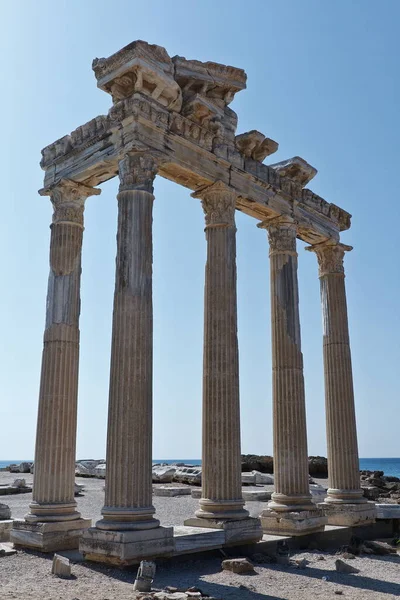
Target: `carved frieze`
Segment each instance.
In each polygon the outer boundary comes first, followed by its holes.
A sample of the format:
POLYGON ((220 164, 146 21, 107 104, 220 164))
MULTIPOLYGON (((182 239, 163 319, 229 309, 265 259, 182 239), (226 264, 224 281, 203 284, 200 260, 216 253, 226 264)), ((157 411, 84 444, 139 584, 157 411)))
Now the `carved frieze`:
POLYGON ((202 205, 205 215, 206 227, 234 226, 235 222, 234 218, 236 205, 237 195, 235 191, 221 181, 218 181, 213 184, 193 193, 192 197, 201 199, 202 205))
POLYGON ((204 128, 179 114, 175 114, 171 116, 171 123, 170 127, 172 132, 177 134, 209 151, 212 151, 213 141, 215 135, 212 131, 204 128))

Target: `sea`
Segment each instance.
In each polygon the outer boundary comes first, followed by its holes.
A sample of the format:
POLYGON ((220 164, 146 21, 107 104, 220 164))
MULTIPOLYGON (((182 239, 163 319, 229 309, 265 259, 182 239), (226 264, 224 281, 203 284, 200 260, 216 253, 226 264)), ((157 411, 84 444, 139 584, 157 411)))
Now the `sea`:
MULTIPOLYGON (((360 458, 360 470, 383 471, 385 476, 395 476, 400 478, 400 458, 360 458)), ((201 465, 201 459, 154 459, 152 464, 159 463, 164 463, 168 464, 177 463, 181 463, 193 465, 201 465)), ((0 469, 14 463, 18 464, 22 462, 34 462, 31 460, 16 459, 14 460, 0 460, 0 469)))

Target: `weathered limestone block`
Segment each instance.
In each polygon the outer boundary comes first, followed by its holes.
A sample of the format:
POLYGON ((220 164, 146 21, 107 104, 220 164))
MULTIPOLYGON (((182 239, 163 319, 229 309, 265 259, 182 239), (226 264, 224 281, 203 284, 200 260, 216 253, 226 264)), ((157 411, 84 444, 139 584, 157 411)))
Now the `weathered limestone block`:
POLYGON ((184 467, 177 467, 173 477, 173 481, 184 483, 191 485, 201 485, 202 479, 202 467, 188 467, 182 466, 184 467))
POLYGON ((282 176, 291 180, 297 183, 303 187, 309 183, 315 176, 317 174, 317 170, 300 157, 297 156, 290 159, 273 164, 269 166, 282 176))
POLYGON ((189 487, 185 487, 163 486, 155 486, 153 489, 153 495, 156 496, 169 497, 173 497, 187 495, 191 495, 191 491, 189 487))
POLYGON ((153 483, 171 483, 177 470, 177 468, 173 466, 169 465, 153 465, 152 470, 152 479, 153 483))
POLYGON ((5 504, 0 503, 0 520, 7 520, 11 518, 11 510, 9 506, 5 504))
POLYGON ((52 574, 58 577, 63 578, 70 578, 72 573, 70 560, 63 556, 57 555, 59 554, 54 554, 52 565, 52 574))
POLYGON ((255 569, 253 564, 246 558, 236 558, 234 559, 227 559, 222 562, 222 569, 231 571, 234 573, 243 574, 254 573, 255 569))
POLYGON ((108 58, 94 59, 92 66, 97 80, 98 87, 111 94, 114 102, 127 98, 138 92, 149 96, 168 108, 179 112, 182 102, 182 95, 180 87, 174 79, 174 66, 166 50, 160 46, 150 44, 140 40, 131 43, 108 58))
POLYGON ((265 158, 278 150, 278 143, 271 139, 266 137, 261 133, 255 130, 250 131, 236 136, 235 139, 236 146, 241 153, 246 157, 262 162, 265 158))
POLYGON ((0 542, 8 542, 10 539, 10 535, 12 528, 13 524, 13 520, 11 519, 6 519, 4 520, 0 520, 0 542))

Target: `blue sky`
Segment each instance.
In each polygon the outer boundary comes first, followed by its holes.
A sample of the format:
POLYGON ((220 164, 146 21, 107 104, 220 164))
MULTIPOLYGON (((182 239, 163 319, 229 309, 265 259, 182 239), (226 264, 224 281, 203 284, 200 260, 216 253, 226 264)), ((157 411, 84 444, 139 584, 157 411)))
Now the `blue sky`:
MULTIPOLYGON (((30 0, 1 4, 0 37, 2 92, 0 99, 2 122, 1 164, 2 172, 0 256, 2 273, 0 362, 2 369, 0 458, 33 457, 48 268, 50 200, 36 195, 44 177, 39 165, 41 148, 110 108, 111 98, 97 87, 91 68, 92 58, 107 56, 137 38, 164 46, 169 54, 243 67, 248 75, 248 89, 238 94, 231 106, 239 115, 238 134, 255 128, 281 144, 269 163, 300 155, 320 171, 310 186, 317 194, 353 213, 352 227, 341 239, 355 248, 346 258, 347 286, 360 450, 360 456, 400 456, 399 427, 400 290, 399 241, 400 204, 397 177, 399 166, 399 99, 400 4, 394 0, 281 1, 259 0, 146 1, 102 0, 30 0)), ((205 254, 204 221, 199 201, 191 198, 188 190, 157 177, 154 216, 154 458, 196 458, 201 456, 201 406, 203 295, 205 254)), ((104 457, 105 449, 117 206, 115 199, 118 183, 117 178, 103 185, 101 195, 87 199, 83 255, 80 380, 77 457, 104 457)), ((268 245, 265 232, 256 228, 256 221, 238 212, 237 227, 239 333, 243 453, 272 453, 271 361, 268 245)), ((326 454, 324 407, 321 316, 316 258, 299 244, 299 285, 310 454, 326 454)))

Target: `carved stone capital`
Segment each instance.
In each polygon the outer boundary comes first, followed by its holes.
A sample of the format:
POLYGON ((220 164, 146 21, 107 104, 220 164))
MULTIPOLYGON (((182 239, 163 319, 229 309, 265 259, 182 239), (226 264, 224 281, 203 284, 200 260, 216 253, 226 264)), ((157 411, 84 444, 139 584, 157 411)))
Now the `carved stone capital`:
POLYGON ((202 206, 205 214, 206 228, 213 227, 227 227, 235 225, 235 213, 237 193, 231 188, 221 181, 218 181, 213 184, 197 191, 190 195, 194 198, 200 198, 202 202, 202 206))
POLYGON ((332 274, 339 275, 344 275, 344 266, 343 261, 345 252, 351 251, 354 247, 340 243, 336 243, 331 240, 327 241, 313 246, 306 247, 307 252, 308 251, 314 252, 317 256, 319 268, 319 277, 324 277, 322 276, 332 274))
POLYGON ((153 194, 153 183, 157 173, 157 163, 154 157, 148 153, 133 152, 126 155, 123 159, 119 161, 119 175, 120 181, 119 192, 134 190, 142 190, 153 194))
POLYGON ((86 198, 93 195, 99 195, 102 191, 97 188, 93 188, 84 184, 67 179, 61 179, 59 182, 47 188, 40 189, 38 193, 42 196, 50 196, 54 211, 52 221, 52 225, 63 223, 78 225, 83 228, 83 218, 84 206, 86 198))
POLYGON ((296 246, 297 224, 291 217, 279 216, 262 222, 257 225, 260 228, 267 230, 270 247, 270 255, 275 254, 284 254, 297 255, 296 246))

